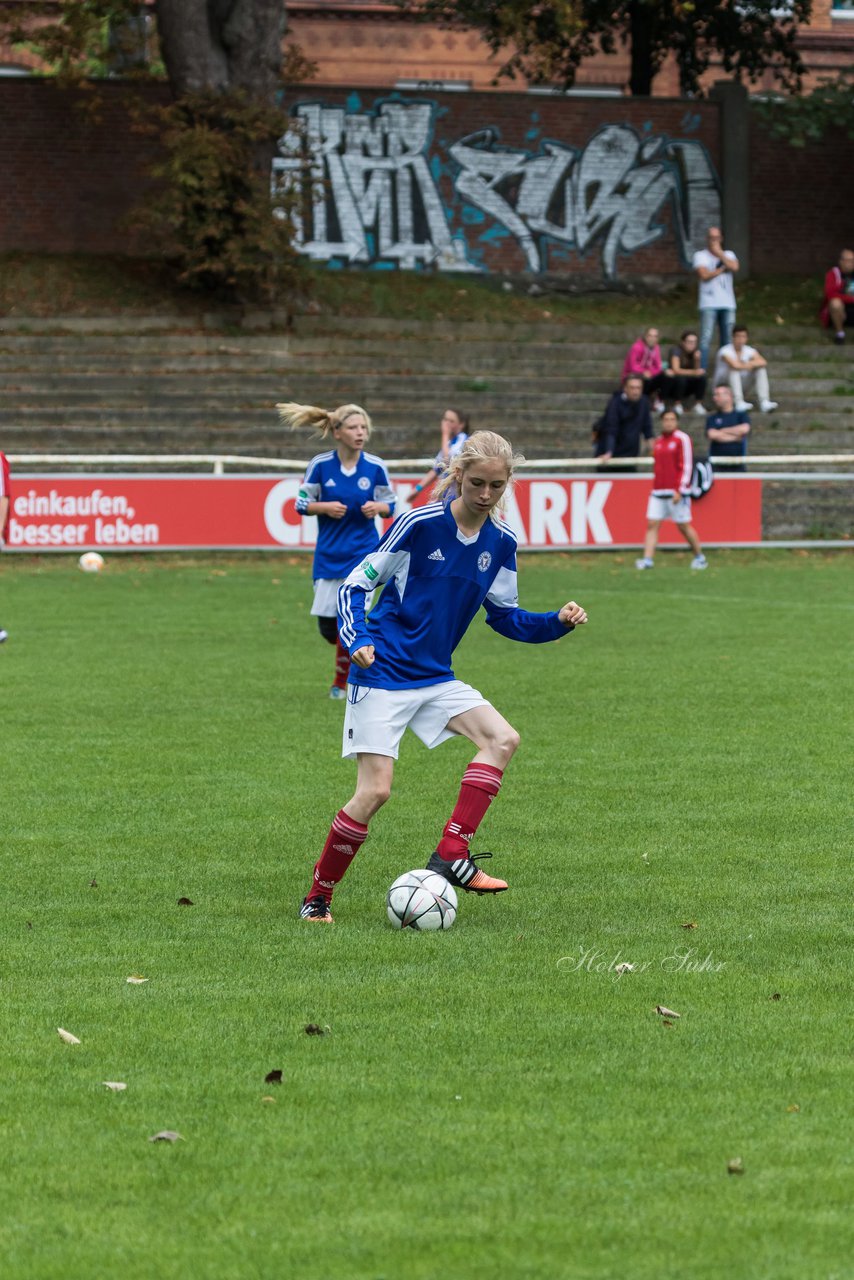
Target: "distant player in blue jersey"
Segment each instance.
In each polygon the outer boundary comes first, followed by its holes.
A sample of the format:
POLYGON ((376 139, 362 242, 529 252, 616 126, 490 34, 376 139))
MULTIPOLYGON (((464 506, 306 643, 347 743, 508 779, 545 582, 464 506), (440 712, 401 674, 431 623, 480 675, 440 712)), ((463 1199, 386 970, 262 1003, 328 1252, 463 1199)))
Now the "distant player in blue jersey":
POLYGON ((321 635, 336 647, 335 676, 329 697, 345 699, 350 656, 338 639, 337 593, 344 579, 361 560, 378 546, 379 538, 374 519, 392 516, 396 502, 385 465, 379 457, 362 451, 371 431, 370 417, 360 406, 349 404, 330 411, 291 402, 277 405, 281 420, 292 429, 315 428, 322 437, 331 436, 337 447, 314 457, 309 464, 295 506, 300 515, 315 515, 318 520, 318 534, 313 566, 314 599, 310 614, 317 617, 321 635))
POLYGON ((358 761, 356 792, 335 817, 299 915, 306 920, 329 923, 332 894, 367 835, 369 821, 389 797, 400 741, 407 726, 431 749, 455 735, 467 737, 478 749, 463 778, 457 802, 428 866, 458 888, 475 893, 497 893, 509 887, 478 867, 468 847, 501 783, 503 773, 520 742, 517 732, 477 690, 454 678, 451 656, 482 604, 490 627, 511 639, 534 643, 556 640, 587 620, 586 611, 573 601, 553 613, 530 613, 518 608, 515 537, 498 512, 516 461, 508 441, 489 431, 471 435, 436 487, 436 501, 402 515, 387 532, 376 551, 349 575, 339 592, 339 633, 352 658, 343 739, 343 756, 358 761), (385 590, 367 623, 364 603, 370 591, 385 582, 385 590), (451 491, 460 496, 442 502, 451 491))
POLYGON ((431 469, 420 483, 415 485, 413 492, 416 495, 428 488, 435 480, 443 475, 447 469, 450 460, 458 454, 468 438, 470 423, 469 418, 458 409, 446 409, 441 421, 441 447, 435 458, 431 469))

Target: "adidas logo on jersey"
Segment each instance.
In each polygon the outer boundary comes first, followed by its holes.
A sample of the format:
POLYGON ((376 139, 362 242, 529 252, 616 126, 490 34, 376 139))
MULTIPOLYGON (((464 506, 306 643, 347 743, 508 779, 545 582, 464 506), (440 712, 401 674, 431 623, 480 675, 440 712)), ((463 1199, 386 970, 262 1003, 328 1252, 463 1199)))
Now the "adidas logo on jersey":
POLYGON ((336 851, 348 856, 353 856, 354 851, 351 845, 346 843, 336 843, 331 847, 336 851))
POLYGON ((336 483, 332 477, 325 482, 325 487, 335 487, 336 483))
POLYGON ((435 561, 444 561, 444 557, 440 549, 437 549, 431 553, 426 557, 430 560, 435 561))

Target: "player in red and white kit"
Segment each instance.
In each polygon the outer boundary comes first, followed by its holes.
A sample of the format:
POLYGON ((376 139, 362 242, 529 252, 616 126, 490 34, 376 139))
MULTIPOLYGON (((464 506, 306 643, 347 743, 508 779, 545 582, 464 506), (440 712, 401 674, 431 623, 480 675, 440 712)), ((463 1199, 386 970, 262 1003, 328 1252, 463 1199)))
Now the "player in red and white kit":
MULTIPOLYGON (((0 451, 0 548, 4 545, 8 535, 10 512, 10 474, 8 462, 4 454, 0 451)), ((8 632, 0 626, 0 643, 6 640, 8 632)))
POLYGON ((691 523, 691 499, 689 494, 693 467, 693 453, 690 437, 678 427, 678 417, 672 409, 661 415, 662 434, 655 440, 653 448, 654 467, 653 488, 647 508, 647 527, 643 557, 635 562, 637 570, 653 569, 659 528, 663 519, 673 520, 693 551, 691 570, 704 570, 708 565, 695 530, 691 523))

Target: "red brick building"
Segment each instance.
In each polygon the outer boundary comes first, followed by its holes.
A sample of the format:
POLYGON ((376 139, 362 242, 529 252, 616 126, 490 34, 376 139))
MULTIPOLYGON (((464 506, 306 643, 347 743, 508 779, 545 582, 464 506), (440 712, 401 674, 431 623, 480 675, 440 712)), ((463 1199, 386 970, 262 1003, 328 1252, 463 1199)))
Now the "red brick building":
MULTIPOLYGON (((392 86, 525 92, 527 85, 523 79, 505 79, 493 84, 501 60, 493 57, 476 32, 444 29, 411 21, 394 5, 378 0, 294 0, 287 5, 290 38, 317 64, 316 85, 392 86)), ((806 88, 823 75, 834 75, 854 62, 854 0, 814 0, 812 22, 800 33, 799 46, 808 70, 806 88)), ((614 94, 626 93, 630 62, 625 49, 613 55, 598 55, 581 64, 575 85, 578 91, 614 94)), ((678 70, 673 59, 667 63, 654 82, 654 97, 679 96, 678 70)), ((714 67, 707 76, 709 85, 721 77, 720 69, 714 67)), ((772 87, 774 79, 768 74, 755 89, 772 87)))
MULTIPOLYGON (((349 84, 356 88, 382 85, 390 87, 522 92, 529 88, 523 79, 504 79, 493 85, 500 64, 475 31, 446 30, 434 25, 415 23, 386 0, 287 0, 288 36, 317 65, 316 86, 349 84)), ((812 86, 823 75, 835 75, 854 63, 854 0, 813 0, 813 17, 798 39, 808 71, 806 87, 812 86)), ((598 55, 581 64, 575 86, 579 92, 618 95, 627 91, 629 61, 625 49, 613 55, 598 55)), ((0 74, 26 74, 38 69, 38 59, 28 52, 0 45, 0 74)), ((678 70, 671 59, 654 81, 654 97, 679 96, 678 70)), ((707 78, 709 84, 720 78, 720 69, 712 67, 707 78)), ((774 79, 768 74, 754 89, 771 87, 774 79)), ((5 10, 24 0, 0 0, 5 10)))

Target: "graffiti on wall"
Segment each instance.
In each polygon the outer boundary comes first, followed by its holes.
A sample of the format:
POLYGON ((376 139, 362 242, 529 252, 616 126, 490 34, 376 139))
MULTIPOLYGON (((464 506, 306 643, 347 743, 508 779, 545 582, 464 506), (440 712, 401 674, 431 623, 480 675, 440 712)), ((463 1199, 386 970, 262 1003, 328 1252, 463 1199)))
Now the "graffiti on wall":
POLYGON ((296 242, 301 252, 314 260, 337 264, 415 269, 429 264, 446 271, 484 271, 487 245, 511 236, 531 273, 548 272, 555 248, 585 255, 598 248, 605 279, 617 278, 619 260, 673 232, 679 257, 685 264, 705 242, 706 227, 720 220, 719 184, 705 147, 695 139, 674 139, 621 124, 604 125, 580 149, 552 139, 538 139, 536 149, 502 146, 497 129, 487 128, 452 142, 433 144, 437 108, 434 103, 390 100, 366 112, 305 102, 294 107, 292 128, 282 137, 273 167, 273 191, 296 193, 296 242))

